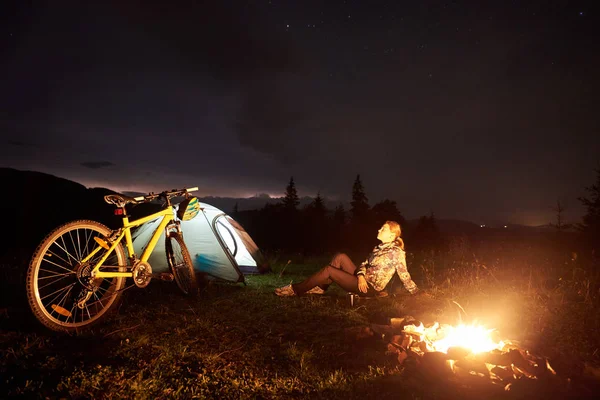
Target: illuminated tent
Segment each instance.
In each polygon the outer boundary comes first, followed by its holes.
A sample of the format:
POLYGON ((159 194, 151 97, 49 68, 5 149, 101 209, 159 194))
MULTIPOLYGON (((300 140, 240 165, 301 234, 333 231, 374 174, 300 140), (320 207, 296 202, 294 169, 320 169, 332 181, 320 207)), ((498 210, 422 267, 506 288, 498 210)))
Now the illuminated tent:
MULTIPOLYGON (((192 259, 194 266, 197 271, 206 273, 212 277, 234 282, 244 282, 244 275, 259 273, 259 268, 264 266, 264 260, 257 245, 243 228, 232 218, 217 208, 205 203, 200 203, 201 210, 196 217, 191 220, 181 222, 183 237, 192 259)), ((133 243, 136 254, 140 255, 160 222, 160 218, 140 226, 133 234, 133 243)), ((165 236, 163 231, 156 247, 148 260, 154 272, 169 272, 164 246, 165 236)))

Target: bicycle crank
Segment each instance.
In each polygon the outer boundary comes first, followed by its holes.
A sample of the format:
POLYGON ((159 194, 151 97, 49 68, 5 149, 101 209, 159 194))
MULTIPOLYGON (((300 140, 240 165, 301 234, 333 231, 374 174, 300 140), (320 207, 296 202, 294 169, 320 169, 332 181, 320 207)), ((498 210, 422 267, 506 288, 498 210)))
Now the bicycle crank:
POLYGON ((135 285, 140 288, 144 288, 148 286, 152 278, 152 268, 149 263, 140 261, 135 264, 132 270, 133 278, 135 285))

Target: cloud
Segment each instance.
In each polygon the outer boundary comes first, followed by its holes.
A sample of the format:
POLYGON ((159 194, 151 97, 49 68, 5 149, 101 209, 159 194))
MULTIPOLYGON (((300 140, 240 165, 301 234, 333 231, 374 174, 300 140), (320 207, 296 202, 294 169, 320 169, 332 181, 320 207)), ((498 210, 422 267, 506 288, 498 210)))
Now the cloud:
POLYGON ((87 162, 82 162, 81 165, 88 168, 93 169, 97 169, 109 167, 116 165, 112 163, 107 161, 89 161, 87 162))

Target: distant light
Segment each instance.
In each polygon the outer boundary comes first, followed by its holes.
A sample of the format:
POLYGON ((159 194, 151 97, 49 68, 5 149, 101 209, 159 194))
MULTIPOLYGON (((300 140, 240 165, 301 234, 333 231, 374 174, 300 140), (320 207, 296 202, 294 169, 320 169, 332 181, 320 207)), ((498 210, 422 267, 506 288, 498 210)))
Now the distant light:
POLYGON ((481 225, 479 226, 483 228, 485 227, 485 224, 483 224, 481 225))
POLYGON ((507 228, 506 224, 504 227, 505 228, 507 228))

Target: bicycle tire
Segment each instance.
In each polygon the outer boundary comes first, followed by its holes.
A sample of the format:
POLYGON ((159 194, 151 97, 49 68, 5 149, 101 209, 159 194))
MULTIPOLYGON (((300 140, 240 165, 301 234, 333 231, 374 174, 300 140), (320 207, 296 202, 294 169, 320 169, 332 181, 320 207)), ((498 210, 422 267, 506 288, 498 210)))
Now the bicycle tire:
POLYGON ((182 236, 175 232, 171 232, 166 239, 166 251, 168 264, 178 286, 185 295, 192 296, 197 295, 198 287, 196 276, 190 255, 182 236))
MULTIPOLYGON (((106 254, 106 250, 101 250, 87 263, 83 264, 79 262, 98 246, 93 237, 105 238, 111 234, 111 230, 103 224, 89 220, 77 220, 62 225, 50 232, 38 246, 34 253, 28 268, 26 286, 28 301, 35 318, 48 328, 58 332, 73 332, 87 328, 106 317, 110 311, 115 309, 121 297, 126 278, 99 278, 89 281, 92 264, 106 254), (81 308, 77 306, 77 300, 89 293, 88 299, 81 308)), ((125 272, 127 260, 123 246, 119 243, 104 264, 108 266, 118 266, 118 271, 125 272)))

